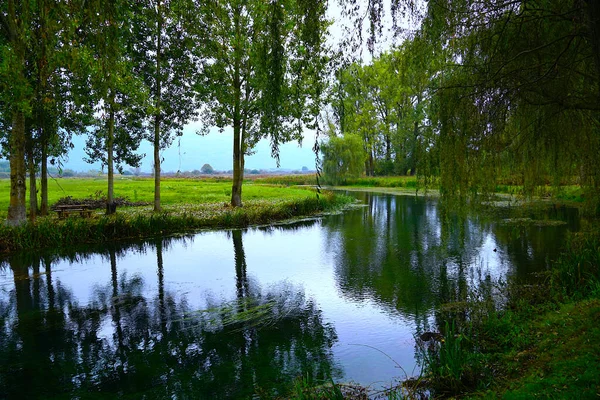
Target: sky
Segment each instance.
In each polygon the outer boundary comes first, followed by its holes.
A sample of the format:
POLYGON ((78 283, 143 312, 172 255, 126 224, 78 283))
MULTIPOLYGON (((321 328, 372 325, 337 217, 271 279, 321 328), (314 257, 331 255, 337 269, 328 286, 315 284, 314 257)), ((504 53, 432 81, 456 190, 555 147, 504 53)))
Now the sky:
MULTIPOLYGON (((162 171, 169 172, 200 170, 203 165, 208 163, 216 170, 223 171, 232 170, 232 162, 233 130, 229 127, 221 134, 215 127, 207 136, 200 136, 196 134, 200 124, 196 122, 186 126, 182 136, 174 141, 171 147, 162 151, 161 156, 164 160, 161 166, 162 171)), ((312 149, 315 141, 315 136, 314 132, 306 131, 301 146, 296 142, 287 143, 280 146, 280 168, 287 170, 300 170, 305 166, 310 170, 315 169, 315 155, 312 149)), ((77 171, 100 170, 102 166, 98 163, 90 164, 82 160, 85 156, 84 148, 86 138, 82 136, 77 136, 72 139, 75 147, 68 155, 68 159, 64 164, 64 168, 72 169, 77 171)), ((270 142, 263 139, 256 145, 255 154, 245 157, 245 168, 252 169, 273 169, 277 167, 275 161, 271 156, 270 142)), ((141 172, 151 172, 153 159, 153 149, 150 142, 144 141, 140 147, 138 153, 145 154, 141 167, 141 172)))

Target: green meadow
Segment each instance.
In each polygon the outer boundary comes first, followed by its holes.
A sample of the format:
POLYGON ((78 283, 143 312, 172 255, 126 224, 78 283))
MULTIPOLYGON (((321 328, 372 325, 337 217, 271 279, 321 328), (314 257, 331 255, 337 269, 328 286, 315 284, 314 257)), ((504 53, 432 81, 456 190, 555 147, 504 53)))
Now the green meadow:
MULTIPOLYGON (((231 191, 231 181, 214 179, 166 178, 161 181, 161 204, 165 207, 186 204, 200 204, 226 202, 230 201, 231 191)), ((91 198, 97 199, 106 196, 107 184, 106 179, 102 177, 96 178, 61 178, 49 180, 49 205, 53 204, 61 198, 69 196, 76 199, 91 198)), ((243 198, 245 202, 252 202, 258 200, 271 200, 276 199, 285 200, 300 199, 315 194, 303 188, 289 188, 272 185, 257 184, 247 180, 243 187, 243 198)), ((153 200, 154 182, 152 178, 117 177, 114 182, 115 197, 123 197, 133 202, 146 202, 151 203, 153 200)), ((5 219, 9 202, 10 181, 3 178, 0 182, 0 217, 5 219)))
MULTIPOLYGON (((106 216, 103 208, 95 210, 90 218, 82 218, 76 214, 61 220, 53 210, 47 217, 38 217, 35 222, 16 227, 0 224, 0 252, 5 252, 48 247, 67 247, 77 243, 97 243, 183 232, 208 228, 232 228, 273 223, 295 218, 309 216, 341 208, 353 201, 349 197, 336 195, 330 192, 317 193, 314 189, 307 187, 292 187, 245 182, 243 189, 244 206, 237 208, 230 207, 231 181, 224 179, 202 179, 168 178, 161 181, 161 196, 162 212, 155 213, 152 206, 154 182, 152 178, 116 178, 115 183, 115 197, 146 204, 118 208, 116 215, 106 216)), ((104 199, 106 190, 106 180, 101 178, 66 178, 49 181, 49 207, 65 196, 77 199, 104 199)), ((0 193, 4 194, 0 200, 0 218, 5 220, 9 203, 9 180, 0 180, 0 193)))

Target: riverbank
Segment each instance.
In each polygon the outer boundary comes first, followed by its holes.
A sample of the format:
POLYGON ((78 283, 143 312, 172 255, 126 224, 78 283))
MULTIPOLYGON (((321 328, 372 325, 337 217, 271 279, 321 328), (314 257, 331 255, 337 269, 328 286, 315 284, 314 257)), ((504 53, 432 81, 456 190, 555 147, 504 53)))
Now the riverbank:
POLYGON ((600 392, 600 328, 597 323, 600 316, 600 232, 596 230, 573 234, 565 250, 549 271, 543 274, 536 285, 511 283, 496 287, 497 293, 491 296, 492 286, 468 293, 464 300, 441 305, 439 309, 443 322, 438 322, 441 339, 433 343, 420 341, 424 363, 424 373, 421 379, 410 383, 426 387, 439 397, 473 398, 597 398, 600 392), (502 298, 506 301, 498 303, 498 298, 502 298))
MULTIPOLYGON (((185 180, 166 180, 163 184, 163 211, 155 213, 150 205, 118 208, 116 215, 106 216, 103 209, 95 210, 90 218, 72 217, 60 220, 55 212, 18 227, 0 226, 0 253, 43 248, 60 248, 76 244, 97 243, 153 237, 160 235, 187 232, 202 229, 235 228, 276 223, 296 218, 309 217, 338 210, 354 202, 351 198, 327 192, 317 195, 314 191, 304 188, 292 188, 250 184, 244 186, 244 206, 240 208, 230 207, 227 200, 230 195, 230 184, 225 182, 185 180)), ((151 179, 122 181, 115 185, 117 195, 139 203, 148 203, 152 200, 151 179)), ((62 194, 78 200, 102 197, 94 190, 102 183, 92 179, 61 180, 62 194)), ((50 205, 59 201, 57 191, 51 191, 50 205)))

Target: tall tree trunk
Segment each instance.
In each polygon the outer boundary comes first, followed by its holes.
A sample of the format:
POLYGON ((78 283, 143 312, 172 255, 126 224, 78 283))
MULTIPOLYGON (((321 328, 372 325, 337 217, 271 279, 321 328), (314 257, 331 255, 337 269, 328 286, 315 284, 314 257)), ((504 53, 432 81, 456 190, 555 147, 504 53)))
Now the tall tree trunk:
MULTIPOLYGON (((233 147, 233 178, 231 204, 234 207, 242 207, 242 190, 244 161, 243 160, 243 138, 241 132, 241 78, 240 74, 241 64, 241 60, 240 49, 234 49, 235 54, 234 69, 234 77, 233 86, 235 99, 234 104, 233 126, 234 130, 233 147)), ((241 35, 240 20, 241 9, 235 11, 234 20, 236 36, 241 35)))
POLYGON ((41 155, 41 169, 40 173, 41 177, 41 204, 40 215, 44 216, 48 215, 48 165, 47 167, 48 159, 48 142, 45 136, 42 140, 41 155))
POLYGON ((417 154, 418 145, 419 125, 418 121, 414 121, 413 139, 411 151, 410 174, 413 177, 416 173, 417 166, 418 160, 417 154))
POLYGON ((117 347, 116 352, 121 364, 116 367, 118 378, 124 381, 125 375, 124 366, 127 365, 125 352, 123 327, 121 321, 121 317, 118 284, 118 275, 116 257, 116 253, 114 249, 109 249, 109 253, 111 272, 112 293, 111 308, 112 321, 116 331, 117 341, 116 345, 117 347))
POLYGON ((161 77, 160 58, 162 50, 161 36, 162 28, 161 1, 159 0, 157 7, 158 16, 157 20, 157 39, 156 62, 156 69, 155 73, 156 83, 155 104, 156 110, 154 121, 154 141, 153 139, 154 152, 154 211, 157 212, 161 210, 160 199, 160 193, 161 163, 159 149, 160 151, 160 117, 161 113, 160 109, 161 105, 161 77))
POLYGON ((29 183, 29 209, 30 207, 29 216, 30 222, 34 222, 36 218, 38 206, 37 201, 37 195, 36 172, 36 166, 33 153, 33 149, 31 147, 28 152, 28 157, 29 183))
POLYGON ((22 224, 26 221, 26 187, 25 138, 25 117, 23 111, 14 111, 13 115, 12 130, 9 138, 10 160, 10 178, 11 184, 9 209, 8 207, 7 224, 14 226, 22 224))
POLYGON ((44 216, 48 215, 48 195, 47 172, 48 148, 48 137, 49 131, 46 124, 47 112, 47 105, 45 99, 47 95, 47 88, 49 78, 46 41, 47 39, 47 21, 49 8, 48 8, 45 0, 40 0, 40 33, 39 38, 41 49, 41 57, 38 61, 38 86, 41 92, 38 98, 40 113, 38 117, 38 124, 40 131, 39 135, 41 151, 41 168, 40 172, 41 178, 41 204, 40 215, 44 216))
POLYGON ((247 299, 250 295, 249 284, 247 276, 247 267, 242 239, 242 230, 231 230, 234 247, 234 254, 236 274, 236 288, 237 296, 240 304, 244 304, 241 300, 247 299))
POLYGON ((233 177, 232 192, 231 205, 234 207, 242 207, 242 199, 243 167, 244 164, 241 141, 241 130, 240 121, 234 121, 233 158, 233 177))
POLYGON ((106 145, 107 145, 107 175, 108 181, 107 198, 106 215, 114 214, 116 210, 116 207, 114 203, 114 167, 113 163, 114 141, 114 124, 115 118, 113 105, 110 106, 109 116, 106 145))
POLYGON ((166 318, 167 313, 166 306, 164 284, 164 274, 163 251, 163 244, 162 239, 159 239, 156 244, 157 262, 158 291, 159 312, 160 326, 161 331, 163 340, 165 339, 167 334, 166 327, 167 323, 166 318))
POLYGON ((154 124, 154 138, 153 142, 154 150, 154 211, 156 212, 161 211, 160 198, 161 167, 160 152, 160 125, 159 116, 156 114, 154 124))
POLYGON ((386 160, 388 163, 391 162, 392 156, 391 157, 392 149, 391 140, 391 136, 388 132, 385 136, 386 148, 386 160))

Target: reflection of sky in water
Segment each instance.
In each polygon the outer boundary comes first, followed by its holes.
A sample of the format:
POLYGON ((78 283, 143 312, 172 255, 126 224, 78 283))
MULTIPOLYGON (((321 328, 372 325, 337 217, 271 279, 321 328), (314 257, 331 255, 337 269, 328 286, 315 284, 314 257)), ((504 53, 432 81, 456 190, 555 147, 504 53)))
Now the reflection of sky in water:
MULTIPOLYGON (((370 196, 362 198, 369 206, 292 229, 275 228, 246 230, 242 236, 249 286, 263 290, 287 284, 303 289, 307 299, 313 299, 323 314, 324 323, 334 325, 338 339, 333 348, 335 361, 344 371, 343 380, 351 380, 363 384, 388 385, 397 377, 405 377, 401 367, 410 375, 416 374, 413 337, 418 322, 421 329, 430 328, 434 323, 432 310, 436 302, 442 263, 450 282, 465 279, 467 284, 474 285, 487 276, 495 280, 516 272, 515 261, 533 263, 535 240, 525 240, 533 231, 516 234, 471 220, 464 223, 461 230, 456 227, 447 236, 446 244, 442 245, 443 232, 435 202, 410 197, 370 196), (521 252, 512 250, 516 242, 522 245, 521 252)), ((182 241, 173 241, 163 249, 165 291, 187 301, 192 310, 204 309, 210 304, 230 301, 236 297, 236 274, 234 248, 230 232, 202 232, 182 241)), ((108 256, 92 255, 79 264, 60 259, 52 265, 52 280, 71 292, 81 306, 93 301, 99 289, 110 293, 111 270, 108 256)), ((117 256, 118 278, 140 276, 144 282, 144 296, 152 302, 158 294, 157 256, 155 247, 147 247, 146 251, 128 251, 125 256, 117 256)), ((0 273, 0 299, 5 302, 13 285, 11 268, 4 268, 0 273)), ((99 337, 110 338, 114 328, 109 317, 101 322, 99 337)))

